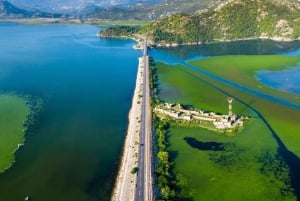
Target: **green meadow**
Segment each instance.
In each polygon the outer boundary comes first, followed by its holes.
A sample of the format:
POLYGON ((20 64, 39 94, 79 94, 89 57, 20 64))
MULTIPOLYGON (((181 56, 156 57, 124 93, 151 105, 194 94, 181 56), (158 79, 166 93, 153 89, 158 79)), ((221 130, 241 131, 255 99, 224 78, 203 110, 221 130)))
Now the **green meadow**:
MULTIPOLYGON (((185 70, 185 67, 179 65, 172 67, 166 64, 162 63, 158 63, 158 67, 157 71, 159 76, 160 84, 160 95, 163 100, 168 102, 174 102, 186 105, 192 105, 198 108, 203 109, 214 112, 219 112, 223 114, 228 113, 228 103, 227 101, 228 95, 224 94, 224 93, 217 90, 212 86, 206 83, 195 78, 196 75, 191 74, 185 70)), ((250 111, 242 104, 237 102, 234 103, 235 111, 238 111, 238 113, 247 115, 250 111)))
POLYGON ((296 200, 290 185, 290 174, 288 166, 278 154, 278 144, 267 126, 253 109, 259 112, 267 121, 287 147, 291 151, 299 156, 300 152, 299 147, 300 137, 297 133, 300 128, 298 124, 300 116, 300 111, 267 101, 228 86, 198 73, 181 65, 172 66, 162 63, 157 63, 157 71, 159 78, 159 84, 160 97, 163 101, 194 105, 195 107, 224 114, 228 112, 228 104, 225 99, 229 96, 234 97, 233 112, 250 116, 254 119, 251 124, 247 125, 244 130, 234 137, 230 137, 204 129, 172 127, 169 133, 169 150, 171 154, 171 159, 174 163, 173 172, 176 176, 180 200, 208 201, 213 200, 250 200, 272 201, 277 200, 296 200), (207 150, 194 147, 187 143, 186 137, 191 138, 200 143, 206 143, 215 142, 220 143, 224 150, 207 150))
POLYGON ((1 127, 0 136, 0 172, 4 171, 11 166, 14 161, 14 154, 17 149, 19 144, 24 144, 24 128, 23 123, 27 118, 29 114, 30 110, 26 103, 26 99, 22 97, 16 95, 8 94, 0 94, 0 129, 1 127))
POLYGON ((208 58, 201 60, 197 60, 189 62, 190 64, 198 67, 202 69, 210 72, 224 78, 243 85, 256 90, 294 102, 300 103, 300 96, 286 92, 277 90, 267 86, 257 80, 255 76, 257 72, 262 70, 275 71, 280 71, 287 68, 294 67, 300 62, 300 57, 298 56, 270 55, 235 55, 233 56, 221 56, 208 58))
MULTIPOLYGON (((173 68, 163 63, 159 63, 158 73, 161 81, 162 80, 164 81, 159 85, 163 87, 159 90, 163 100, 167 102, 178 103, 189 106, 190 105, 198 109, 202 109, 206 111, 224 114, 228 114, 228 101, 227 103, 228 94, 215 89, 215 87, 203 81, 199 81, 199 79, 192 74, 186 71, 185 67, 179 65, 173 68), (171 87, 167 86, 171 83, 171 87), (177 78, 180 77, 180 79, 177 78)), ((234 105, 234 109, 236 113, 245 116, 249 116, 256 115, 255 113, 243 104, 235 100, 234 105)), ((227 135, 231 135, 229 132, 227 135)))

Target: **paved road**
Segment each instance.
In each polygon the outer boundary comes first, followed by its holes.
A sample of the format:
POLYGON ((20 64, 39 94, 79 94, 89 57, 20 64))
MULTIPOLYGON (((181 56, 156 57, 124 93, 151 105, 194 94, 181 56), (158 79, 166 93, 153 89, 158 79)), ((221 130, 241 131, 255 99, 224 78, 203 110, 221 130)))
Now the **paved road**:
POLYGON ((140 136, 140 142, 138 158, 138 167, 139 169, 137 175, 136 189, 135 194, 135 201, 152 201, 152 121, 150 99, 150 95, 149 72, 149 61, 147 51, 147 44, 145 40, 144 47, 144 67, 143 86, 142 109, 141 123, 140 136))

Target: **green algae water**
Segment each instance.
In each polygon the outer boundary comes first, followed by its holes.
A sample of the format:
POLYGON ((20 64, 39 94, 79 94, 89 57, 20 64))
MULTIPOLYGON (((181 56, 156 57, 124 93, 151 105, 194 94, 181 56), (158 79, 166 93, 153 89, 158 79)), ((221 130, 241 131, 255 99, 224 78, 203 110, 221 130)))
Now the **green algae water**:
POLYGON ((26 102, 26 98, 17 96, 13 94, 0 94, 0 126, 1 130, 0 135, 0 172, 3 172, 11 166, 15 160, 14 159, 14 154, 17 148, 24 143, 24 132, 25 128, 24 123, 28 117, 30 113, 30 107, 26 102))
MULTIPOLYGON (((214 56, 225 55, 254 54, 258 55, 265 54, 290 54, 297 55, 299 42, 291 43, 281 43, 261 41, 244 41, 237 43, 203 45, 196 47, 182 47, 171 49, 155 49, 151 52, 154 60, 164 61, 156 63, 158 75, 160 97, 163 101, 195 106, 200 108, 223 113, 227 112, 227 108, 225 101, 227 96, 236 97, 233 106, 236 113, 248 113, 254 120, 234 137, 229 137, 203 129, 195 128, 185 128, 172 124, 168 133, 168 150, 172 166, 172 173, 176 180, 176 186, 175 190, 179 200, 199 201, 220 200, 226 201, 239 200, 249 200, 273 201, 277 200, 300 201, 300 177, 299 173, 300 165, 299 155, 291 152, 299 148, 299 143, 289 144, 282 140, 288 132, 282 132, 275 124, 285 125, 283 129, 290 130, 299 125, 290 119, 282 118, 277 122, 272 119, 276 116, 275 107, 271 107, 271 119, 267 110, 269 103, 261 104, 257 95, 247 96, 244 91, 232 90, 229 86, 212 81, 191 67, 187 62, 194 58, 200 59, 208 57, 215 60, 214 56), (247 43, 249 48, 245 48, 247 43)), ((284 106, 281 115, 285 117, 294 114, 299 114, 299 110, 289 108, 285 105, 278 104, 276 110, 284 106)), ((293 136, 297 136, 298 129, 294 129, 293 136)), ((299 115, 292 116, 299 121, 299 115)), ((204 67, 212 68, 208 64, 204 67)), ((223 62, 224 66, 229 63, 223 62)))
POLYGON ((24 200, 25 196, 30 196, 32 200, 83 201, 109 200, 110 194, 113 186, 123 142, 128 122, 127 117, 134 88, 138 61, 141 52, 133 50, 134 40, 105 40, 97 38, 96 34, 101 27, 82 25, 24 25, 8 23, 1 23, 0 28, 0 90, 15 93, 35 96, 43 99, 45 103, 45 110, 40 116, 33 132, 26 136, 25 145, 20 148, 15 157, 16 163, 4 173, 0 174, 0 200, 11 201, 24 200))

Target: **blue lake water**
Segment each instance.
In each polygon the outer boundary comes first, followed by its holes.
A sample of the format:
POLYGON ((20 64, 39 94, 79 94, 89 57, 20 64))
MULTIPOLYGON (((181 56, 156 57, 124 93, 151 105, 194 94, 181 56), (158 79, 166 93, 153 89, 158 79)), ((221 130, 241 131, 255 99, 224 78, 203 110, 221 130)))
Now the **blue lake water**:
POLYGON ((259 71, 257 75, 256 74, 257 79, 266 85, 280 90, 289 92, 297 94, 300 94, 300 78, 299 80, 300 74, 300 64, 296 65, 298 66, 291 67, 285 70, 281 71, 259 71))
POLYGON ((113 185, 123 141, 127 129, 128 115, 135 83, 138 62, 138 58, 142 53, 131 48, 136 43, 131 40, 106 40, 97 38, 96 34, 102 27, 82 25, 31 25, 9 24, 1 23, 0 28, 0 91, 13 91, 17 93, 35 95, 42 98, 46 101, 46 109, 39 119, 39 124, 34 132, 28 136, 25 145, 16 153, 16 163, 6 172, 0 175, 0 201, 11 201, 24 200, 25 195, 30 195, 32 200, 53 201, 70 201, 79 200, 84 201, 109 200, 110 195, 113 185))

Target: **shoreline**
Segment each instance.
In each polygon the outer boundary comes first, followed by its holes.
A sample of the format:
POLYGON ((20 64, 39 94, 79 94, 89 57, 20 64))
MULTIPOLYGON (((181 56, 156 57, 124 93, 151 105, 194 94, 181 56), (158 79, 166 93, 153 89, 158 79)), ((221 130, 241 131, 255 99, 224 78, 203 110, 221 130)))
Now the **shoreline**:
POLYGON ((117 175, 111 197, 110 201, 132 201, 134 200, 136 181, 136 173, 134 174, 131 173, 132 169, 137 166, 138 155, 139 139, 140 128, 141 112, 142 114, 141 107, 141 100, 143 80, 143 60, 141 56, 139 59, 138 69, 137 72, 136 83, 132 100, 132 104, 129 112, 128 119, 128 127, 123 146, 122 155, 120 158, 120 162, 117 175))
MULTIPOLYGON (((259 37, 248 38, 232 39, 233 40, 225 39, 215 39, 211 41, 205 42, 198 42, 178 43, 167 42, 163 43, 155 43, 150 40, 149 40, 148 44, 150 48, 173 48, 186 46, 190 46, 207 45, 211 44, 228 43, 240 41, 249 41, 260 40, 264 41, 265 40, 269 40, 275 42, 280 42, 284 43, 295 42, 300 41, 300 38, 292 39, 293 38, 275 37, 265 37, 261 36, 259 37)), ((101 36, 99 32, 98 31, 97 36, 97 37, 102 38, 124 38, 133 40, 137 42, 137 43, 134 47, 134 49, 141 49, 143 48, 139 48, 143 46, 142 38, 134 36, 101 36)))
MULTIPOLYGON (((277 37, 252 37, 254 38, 249 38, 231 39, 233 40, 225 39, 215 39, 211 41, 207 42, 198 42, 180 43, 150 43, 151 47, 155 47, 159 48, 164 47, 169 48, 185 46, 190 46, 205 45, 221 43, 227 43, 241 41, 261 40, 268 40, 276 42, 284 42, 288 43, 289 42, 293 42, 300 41, 300 38, 293 39, 289 38, 277 37)), ((136 39, 132 38, 134 40, 138 40, 136 39)))
POLYGON ((0 23, 17 23, 26 24, 39 25, 56 24, 60 24, 64 25, 68 24, 77 25, 85 25, 106 26, 110 26, 126 24, 126 26, 136 26, 142 24, 147 23, 147 21, 126 21, 117 20, 117 21, 106 19, 89 18, 85 19, 80 19, 75 17, 73 18, 22 18, 10 18, 0 17, 0 23))

